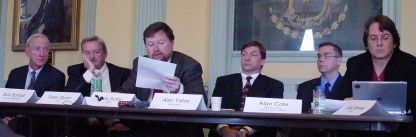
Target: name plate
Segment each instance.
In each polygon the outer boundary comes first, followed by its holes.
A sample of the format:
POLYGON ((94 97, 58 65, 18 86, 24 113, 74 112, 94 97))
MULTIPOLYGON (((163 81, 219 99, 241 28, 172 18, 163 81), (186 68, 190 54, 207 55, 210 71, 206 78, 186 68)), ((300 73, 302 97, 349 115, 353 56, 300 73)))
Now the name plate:
POLYGON ((204 100, 202 95, 188 94, 172 94, 156 93, 149 107, 149 108, 158 109, 167 109, 186 110, 207 110, 204 100))
POLYGON ((39 104, 45 104, 64 105, 81 105, 83 101, 83 95, 82 97, 81 93, 69 92, 58 92, 46 91, 43 95, 36 103, 39 104))
POLYGON ((118 107, 118 102, 121 101, 136 101, 138 100, 134 94, 119 93, 99 92, 92 92, 94 93, 90 96, 92 97, 84 97, 84 101, 83 104, 86 105, 92 106, 109 107, 118 107))
POLYGON ((373 116, 391 116, 388 112, 383 109, 382 107, 377 101, 373 100, 348 100, 339 110, 333 113, 333 115, 349 115, 358 116, 362 115, 373 116))
POLYGON ((278 113, 297 114, 301 114, 302 105, 302 101, 301 100, 291 99, 284 99, 266 98, 250 97, 246 97, 245 105, 244 108, 243 112, 249 112, 268 113, 278 113))
POLYGON ((5 88, 0 88, 0 102, 17 103, 35 103, 39 98, 36 93, 35 90, 16 89, 5 88))

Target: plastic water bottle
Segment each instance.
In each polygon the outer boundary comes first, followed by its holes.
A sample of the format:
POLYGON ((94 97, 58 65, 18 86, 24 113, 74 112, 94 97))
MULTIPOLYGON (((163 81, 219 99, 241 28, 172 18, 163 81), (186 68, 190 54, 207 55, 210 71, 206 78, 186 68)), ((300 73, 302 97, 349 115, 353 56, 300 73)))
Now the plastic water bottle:
POLYGON ((100 70, 94 70, 95 74, 92 78, 91 83, 91 95, 92 93, 93 92, 101 92, 102 90, 102 80, 101 75, 99 71, 100 70))
POLYGON ((325 108, 326 98, 324 92, 324 87, 322 86, 318 86, 317 85, 316 90, 313 91, 313 102, 312 104, 313 114, 325 114, 325 108))

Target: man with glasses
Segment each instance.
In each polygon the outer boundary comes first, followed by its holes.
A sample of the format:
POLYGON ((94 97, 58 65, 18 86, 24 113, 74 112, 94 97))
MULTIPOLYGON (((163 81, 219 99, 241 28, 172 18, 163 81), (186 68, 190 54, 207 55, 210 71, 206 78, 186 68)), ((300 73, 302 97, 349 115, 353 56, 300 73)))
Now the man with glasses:
MULTIPOLYGON (((50 43, 48 39, 45 35, 39 33, 32 35, 27 39, 25 53, 26 56, 29 57, 29 64, 24 66, 13 69, 10 73, 7 82, 5 86, 6 88, 27 89, 35 90, 38 96, 41 97, 45 91, 63 91, 65 86, 65 75, 60 71, 49 64, 46 64, 48 57, 49 47, 50 43)), ((49 116, 49 118, 38 116, 40 117, 32 117, 33 121, 33 128, 34 126, 33 136, 43 136, 41 137, 53 136, 53 132, 58 130, 53 125, 46 121, 46 119, 51 119, 49 116)), ((28 136, 28 119, 25 117, 10 117, 10 115, 6 117, 2 117, 2 120, 12 129, 16 132, 24 136, 28 136)))
MULTIPOLYGON (((105 61, 108 54, 105 42, 101 38, 97 36, 91 36, 83 39, 81 43, 81 47, 83 63, 78 64, 74 65, 68 67, 67 71, 69 78, 66 86, 65 91, 72 92, 81 92, 83 96, 91 96, 91 81, 94 75, 100 75, 102 79, 102 92, 109 92, 116 91, 123 83, 127 79, 130 74, 130 69, 120 67, 105 61)), ((75 123, 77 127, 73 129, 74 135, 77 134, 89 136, 105 136, 108 126, 110 131, 121 131, 128 130, 128 128, 121 124, 118 119, 104 119, 100 123, 96 118, 92 118, 85 120, 89 123, 95 123, 98 125, 94 126, 84 123, 77 123, 78 121, 71 121, 75 123), (85 128, 94 128, 98 130, 88 130, 89 132, 85 132, 85 128)))
MULTIPOLYGON (((337 94, 340 94, 340 86, 342 78, 339 72, 339 68, 342 62, 342 52, 341 48, 337 45, 331 42, 326 42, 319 44, 319 49, 316 57, 317 59, 317 66, 318 70, 321 74, 320 78, 316 78, 302 83, 298 85, 297 92, 297 99, 302 99, 302 113, 311 113, 311 103, 313 99, 313 92, 316 86, 324 86, 324 91, 326 98, 331 99, 335 99, 342 100, 345 98, 337 98, 337 94)), ((311 136, 325 136, 325 132, 322 131, 324 130, 318 129, 291 128, 290 136, 296 137, 311 136)))
POLYGON ((339 72, 339 68, 342 62, 342 52, 341 48, 337 45, 333 43, 329 42, 324 42, 319 45, 319 49, 317 55, 317 66, 318 70, 321 74, 320 78, 316 78, 299 84, 297 91, 297 99, 302 99, 302 112, 310 112, 311 108, 311 103, 313 99, 313 91, 316 86, 321 86, 326 87, 324 91, 326 95, 326 98, 343 100, 345 98, 335 98, 334 94, 337 94, 339 86, 341 82, 342 77, 339 72))

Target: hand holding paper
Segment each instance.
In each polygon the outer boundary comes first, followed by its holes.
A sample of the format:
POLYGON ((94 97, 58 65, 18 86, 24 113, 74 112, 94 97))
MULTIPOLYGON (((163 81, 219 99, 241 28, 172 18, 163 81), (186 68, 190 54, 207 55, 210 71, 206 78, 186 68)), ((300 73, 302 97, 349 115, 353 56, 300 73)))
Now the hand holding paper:
MULTIPOLYGON (((136 87, 148 88, 153 89, 161 89, 167 91, 171 91, 171 89, 176 89, 173 87, 175 83, 175 88, 176 86, 175 82, 177 82, 178 80, 172 80, 168 77, 169 80, 166 80, 167 82, 162 81, 163 78, 167 76, 170 76, 174 77, 175 69, 176 69, 176 64, 171 63, 152 59, 144 57, 139 57, 137 65, 136 87)), ((180 81, 179 81, 179 85, 180 85, 180 81)))

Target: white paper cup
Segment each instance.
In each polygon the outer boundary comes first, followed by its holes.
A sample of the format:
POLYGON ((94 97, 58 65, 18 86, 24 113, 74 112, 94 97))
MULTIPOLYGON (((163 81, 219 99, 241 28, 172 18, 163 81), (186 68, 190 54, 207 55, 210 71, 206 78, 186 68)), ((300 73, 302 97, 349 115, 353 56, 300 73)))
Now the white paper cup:
POLYGON ((212 111, 220 111, 221 109, 221 107, 222 97, 211 97, 211 107, 212 111))

